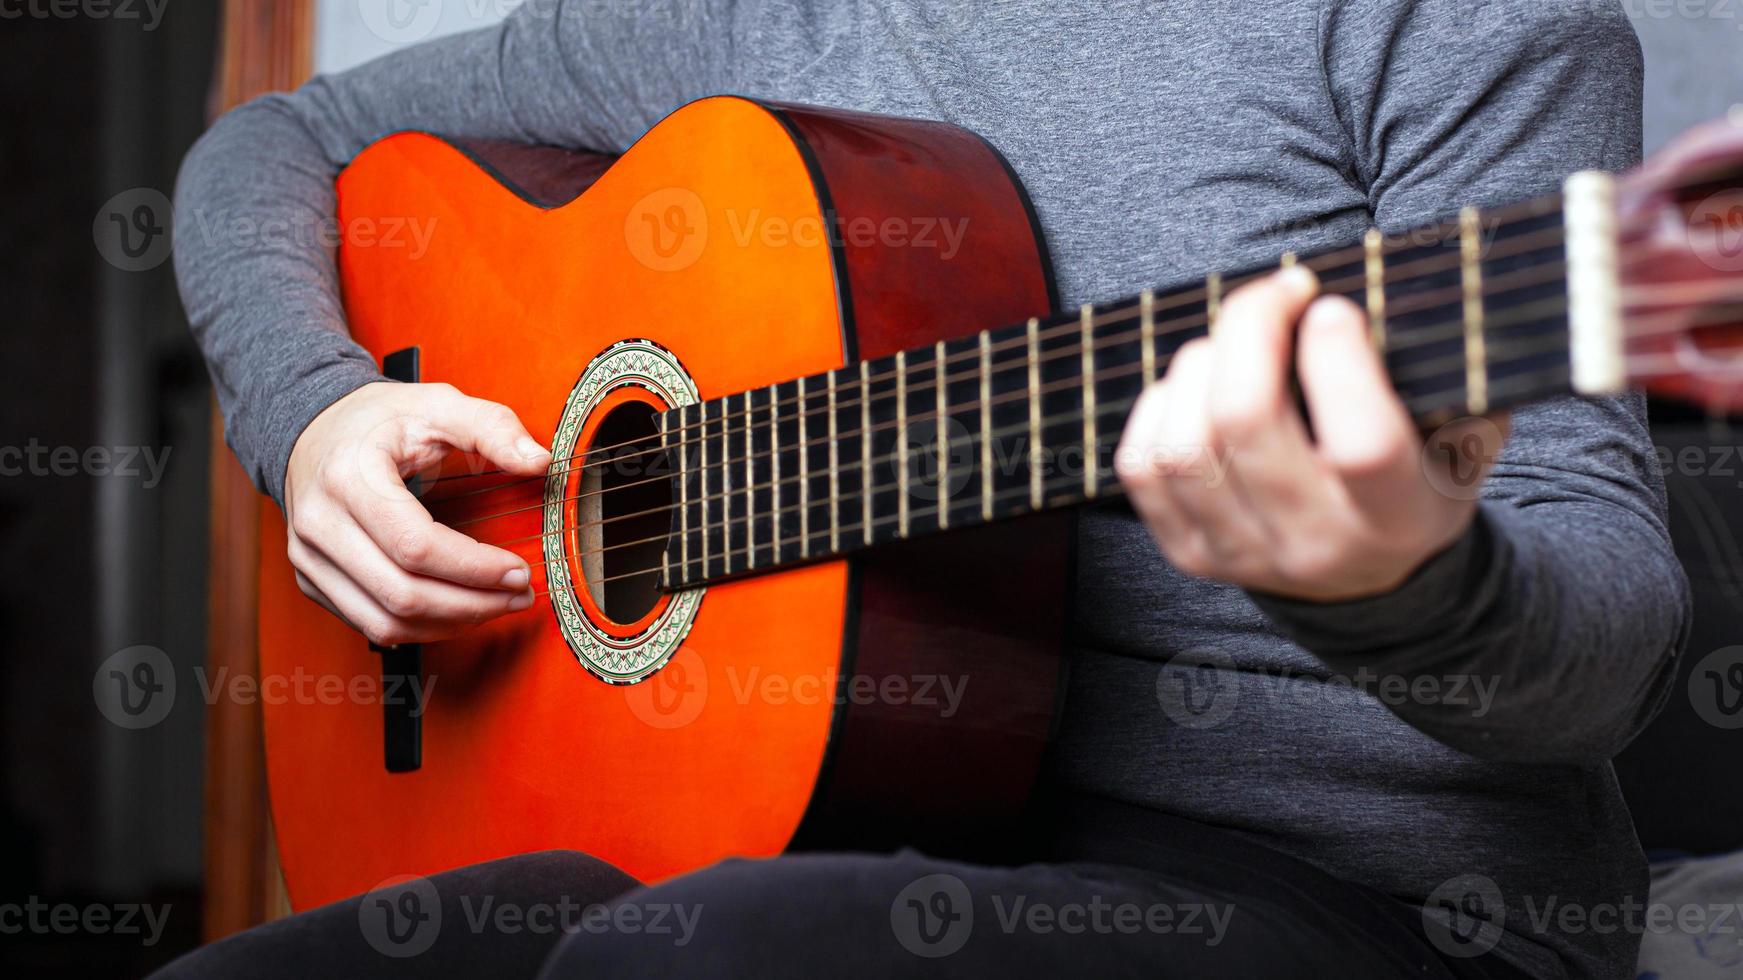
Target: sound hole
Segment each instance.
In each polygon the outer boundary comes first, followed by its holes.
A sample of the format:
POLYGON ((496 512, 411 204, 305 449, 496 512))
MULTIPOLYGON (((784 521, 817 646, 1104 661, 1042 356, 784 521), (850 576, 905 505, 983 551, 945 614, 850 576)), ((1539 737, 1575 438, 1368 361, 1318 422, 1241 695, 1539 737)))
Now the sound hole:
POLYGON ((595 431, 582 474, 579 506, 582 573, 594 603, 615 624, 632 624, 644 617, 660 599, 658 570, 671 524, 672 491, 664 453, 660 452, 655 407, 640 401, 628 401, 611 410, 595 431))

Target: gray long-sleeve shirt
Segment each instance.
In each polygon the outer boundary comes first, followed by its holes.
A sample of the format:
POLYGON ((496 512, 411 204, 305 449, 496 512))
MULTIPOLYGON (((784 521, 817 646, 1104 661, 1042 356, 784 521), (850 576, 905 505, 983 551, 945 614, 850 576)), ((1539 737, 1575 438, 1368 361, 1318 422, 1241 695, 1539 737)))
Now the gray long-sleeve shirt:
MULTIPOLYGON (((1612 0, 1208 0, 1051 4, 1033 0, 708 0, 647 4, 535 0, 494 28, 429 43, 238 109, 220 120, 189 155, 176 194, 177 271, 187 309, 216 383, 232 446, 262 489, 278 497, 290 449, 306 422, 340 395, 378 377, 372 360, 346 337, 329 234, 335 173, 368 142, 402 128, 619 152, 673 107, 719 91, 946 120, 982 133, 1006 154, 1031 193, 1051 247, 1063 300, 1073 305, 1357 239, 1371 223, 1396 232, 1470 204, 1495 205, 1550 191, 1577 168, 1626 169, 1639 155, 1641 63, 1636 39, 1612 0)), ((1075 606, 1075 666, 1051 773, 1055 783, 1230 827, 1441 917, 1448 881, 1490 880, 1505 909, 1499 952, 1540 975, 1631 977, 1637 935, 1543 922, 1542 911, 1645 899, 1644 864, 1608 761, 1663 703, 1688 616, 1686 586, 1668 543, 1663 489, 1639 397, 1559 401, 1522 411, 1471 532, 1393 593, 1354 604, 1316 605, 1263 598, 1174 572, 1126 508, 1085 511, 1075 606)))

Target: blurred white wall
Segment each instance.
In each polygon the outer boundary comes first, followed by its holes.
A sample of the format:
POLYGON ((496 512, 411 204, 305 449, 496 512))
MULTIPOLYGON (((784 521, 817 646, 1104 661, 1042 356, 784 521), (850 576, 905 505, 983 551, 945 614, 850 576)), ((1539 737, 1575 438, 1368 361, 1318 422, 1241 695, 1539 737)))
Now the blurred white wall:
MULTIPOLYGON (((318 0, 316 7, 315 68, 320 73, 339 71, 428 38, 486 26, 501 19, 524 0, 318 0)), ((537 0, 546 4, 553 0, 537 0)))
POLYGON ((1697 123, 1723 116, 1731 105, 1743 103, 1743 5, 1732 0, 1622 0, 1640 36, 1646 60, 1645 145, 1648 152, 1656 150, 1677 133, 1697 123))
MULTIPOLYGON (((1655 150, 1676 133, 1697 122, 1722 116, 1731 105, 1743 102, 1743 3, 1738 0, 1616 0, 1627 10, 1641 38, 1647 61, 1645 129, 1647 151, 1655 150)), ((315 61, 318 71, 329 72, 343 69, 429 37, 480 27, 497 21, 524 0, 317 0, 315 61)), ((1558 2, 1562 0, 1510 0, 1523 3, 1558 2)), ((993 0, 961 0, 965 3, 997 2, 993 0)))

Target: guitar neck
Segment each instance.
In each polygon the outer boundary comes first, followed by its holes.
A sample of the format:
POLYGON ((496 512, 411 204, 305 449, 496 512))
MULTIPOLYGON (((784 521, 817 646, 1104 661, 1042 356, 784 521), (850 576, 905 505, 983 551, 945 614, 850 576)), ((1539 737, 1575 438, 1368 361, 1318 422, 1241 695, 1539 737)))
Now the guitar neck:
MULTIPOLYGON (((1094 501, 1120 492, 1112 457, 1133 402, 1183 344, 1214 329, 1224 295, 1277 267, 1220 274, 1115 302, 1028 321, 669 411, 659 420, 677 497, 662 586, 674 590, 840 555, 886 543, 1094 501)), ((1575 391, 1598 393, 1620 388, 1620 318, 1615 306, 1615 231, 1608 177, 1579 174, 1562 194, 1496 212, 1464 211, 1459 218, 1389 239, 1373 231, 1358 245, 1281 259, 1316 271, 1325 293, 1344 295, 1368 311, 1374 343, 1404 404, 1422 427, 1575 391)))

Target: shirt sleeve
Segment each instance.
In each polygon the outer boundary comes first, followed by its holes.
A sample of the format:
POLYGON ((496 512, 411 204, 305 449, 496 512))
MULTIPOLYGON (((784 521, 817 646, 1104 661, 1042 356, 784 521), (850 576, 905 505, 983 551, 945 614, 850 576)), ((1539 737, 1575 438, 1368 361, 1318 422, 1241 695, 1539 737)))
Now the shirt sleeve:
MULTIPOLYGON (((1670 544, 1663 477, 1647 428, 1644 398, 1635 393, 1606 399, 1563 398, 1515 411, 1512 436, 1484 489, 1470 532, 1390 594, 1351 603, 1314 604, 1256 595, 1254 600, 1283 631, 1338 671, 1373 686, 1383 678, 1436 681, 1416 690, 1492 690, 1490 698, 1383 698, 1405 721, 1448 745, 1477 756, 1527 762, 1593 764, 1612 757, 1647 724, 1671 692, 1674 660, 1686 640, 1690 610, 1688 585, 1670 544)), ((1587 0, 1352 0, 1328 5, 1320 36, 1330 103, 1348 137, 1350 175, 1366 189, 1377 226, 1395 232, 1447 216, 1463 205, 1496 206, 1555 191, 1568 174, 1583 169, 1623 170, 1639 162, 1642 63, 1638 41, 1618 3, 1587 0)))
POLYGON ((670 5, 670 9, 631 13, 593 0, 552 0, 524 4, 499 25, 410 47, 343 73, 316 78, 294 92, 265 95, 226 114, 193 146, 182 167, 175 192, 175 267, 183 304, 211 372, 230 445, 257 486, 282 504, 285 466, 297 438, 318 412, 357 387, 381 379, 373 358, 350 339, 346 329, 336 268, 335 177, 368 144, 395 131, 418 130, 462 138, 490 138, 619 153, 660 117, 688 100, 725 87, 723 72, 731 47, 720 0, 670 5))

